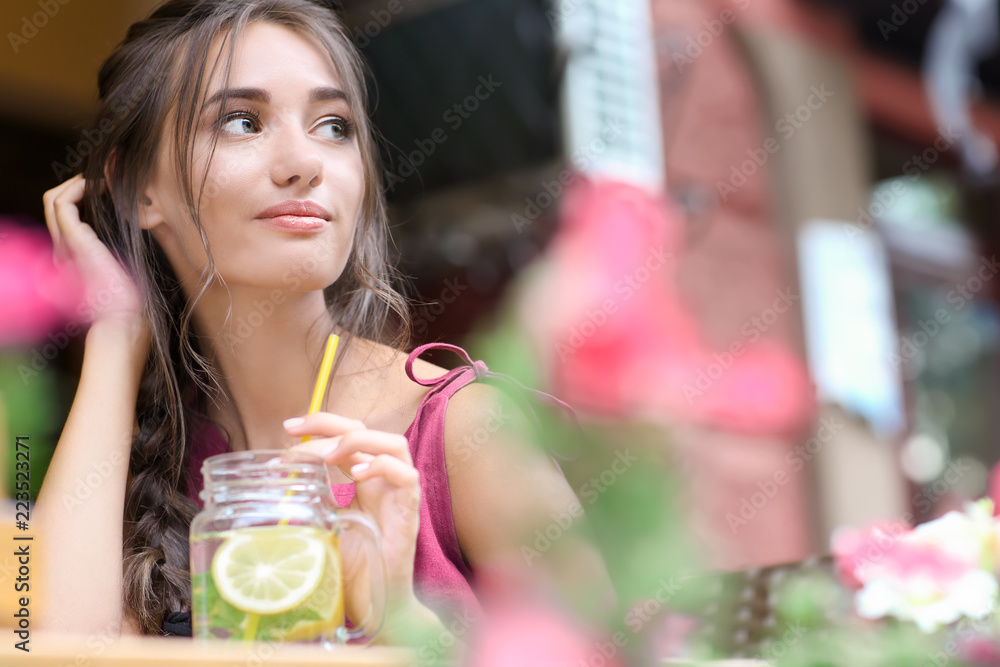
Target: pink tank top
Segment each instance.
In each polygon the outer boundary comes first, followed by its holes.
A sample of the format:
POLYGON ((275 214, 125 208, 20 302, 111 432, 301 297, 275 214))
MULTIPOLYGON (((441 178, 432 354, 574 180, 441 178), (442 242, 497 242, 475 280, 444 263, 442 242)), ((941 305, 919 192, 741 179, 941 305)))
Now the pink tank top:
MULTIPOLYGON (((473 361, 462 348, 442 343, 433 343, 416 348, 409 356, 405 368, 408 377, 419 384, 431 387, 418 407, 414 420, 406 432, 414 465, 420 474, 421 498, 419 531, 417 537, 414 573, 415 591, 419 600, 439 613, 446 612, 480 614, 481 609, 474 592, 474 573, 461 552, 454 523, 444 450, 444 425, 448 401, 458 390, 474 381, 489 377, 521 385, 508 376, 491 372, 482 361, 473 361), (432 348, 452 350, 467 363, 435 379, 419 379, 413 375, 413 361, 427 350, 432 348)), ((202 502, 198 495, 203 488, 202 465, 206 457, 229 451, 229 444, 215 426, 204 421, 201 428, 193 433, 188 469, 188 495, 201 507, 202 502)), ((341 506, 346 506, 354 498, 354 483, 332 484, 333 495, 341 506)), ((532 392, 543 398, 567 408, 561 401, 541 392, 532 392)))

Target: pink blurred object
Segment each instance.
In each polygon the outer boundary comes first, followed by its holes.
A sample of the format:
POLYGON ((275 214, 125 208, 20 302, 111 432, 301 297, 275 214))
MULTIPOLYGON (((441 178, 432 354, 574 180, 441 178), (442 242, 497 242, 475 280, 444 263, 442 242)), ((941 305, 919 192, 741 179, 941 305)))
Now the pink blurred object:
POLYGON ((976 637, 959 642, 960 650, 958 658, 965 663, 979 667, 1000 667, 1000 647, 995 639, 987 637, 976 637))
POLYGON ((814 390, 803 363, 791 350, 764 340, 732 350, 712 350, 706 345, 691 314, 686 310, 675 288, 675 258, 680 249, 680 228, 664 199, 632 185, 608 179, 595 180, 579 175, 567 189, 562 203, 561 227, 550 249, 550 278, 530 296, 528 317, 545 319, 531 325, 547 350, 555 350, 551 361, 556 393, 573 405, 604 414, 666 413, 690 422, 711 424, 751 433, 781 433, 800 428, 812 418, 815 408, 814 390))
POLYGON ((952 512, 912 529, 900 523, 878 525, 863 531, 837 530, 831 540, 838 571, 845 584, 857 590, 854 599, 856 611, 862 617, 872 619, 890 616, 915 623, 924 632, 933 632, 939 627, 952 625, 962 618, 984 619, 995 610, 998 591, 996 568, 1000 527, 994 517, 992 500, 986 499, 966 504, 964 512, 952 512))
POLYGON ((993 500, 994 506, 993 512, 994 516, 1000 517, 1000 464, 995 464, 989 475, 988 488, 989 497, 993 500))
POLYGON ((845 528, 837 529, 830 538, 837 576, 845 587, 856 591, 863 587, 865 578, 872 573, 868 571, 872 564, 891 560, 893 551, 896 550, 899 538, 910 531, 911 527, 907 524, 887 522, 873 525, 865 529, 845 528))
POLYGON ((620 655, 622 648, 609 639, 603 641, 595 639, 572 625, 566 617, 555 610, 542 606, 512 605, 501 609, 494 609, 470 650, 471 659, 464 663, 476 667, 540 667, 552 665, 584 665, 599 664, 611 667, 623 665, 620 655))
POLYGON ((26 227, 0 217, 0 346, 36 342, 63 322, 78 318, 77 310, 83 296, 80 280, 70 263, 63 268, 53 263, 53 250, 50 238, 45 230, 26 227))
POLYGON ((916 539, 910 528, 904 524, 881 524, 865 530, 842 530, 835 533, 832 540, 837 572, 844 586, 858 591, 869 581, 882 577, 905 579, 922 576, 937 580, 950 581, 958 579, 971 568, 975 568, 978 564, 969 558, 961 558, 932 543, 916 539))
MULTIPOLYGON (((622 655, 629 641, 621 632, 618 644, 604 629, 585 624, 570 610, 553 601, 560 597, 551 590, 551 583, 542 572, 513 563, 494 562, 477 570, 477 593, 485 613, 484 621, 474 628, 465 659, 461 664, 476 667, 525 667, 557 665, 600 665, 614 667, 626 664, 622 655)), ((613 609, 614 599, 607 599, 607 605, 613 609)))

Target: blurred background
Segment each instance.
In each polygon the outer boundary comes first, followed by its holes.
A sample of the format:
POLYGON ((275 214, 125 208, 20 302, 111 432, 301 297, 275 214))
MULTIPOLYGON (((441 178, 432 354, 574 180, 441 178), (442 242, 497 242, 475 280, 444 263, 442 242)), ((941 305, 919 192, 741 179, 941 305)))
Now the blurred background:
MULTIPOLYGON (((373 116, 381 134, 394 237, 416 293, 414 343, 442 340, 461 343, 476 323, 496 313, 504 295, 547 250, 560 227, 560 177, 568 167, 585 174, 610 174, 666 197, 665 234, 675 241, 666 270, 650 271, 675 310, 659 341, 669 349, 678 331, 690 331, 698 349, 678 356, 688 378, 663 414, 691 492, 690 512, 720 567, 735 569, 793 561, 827 551, 830 532, 840 525, 901 518, 917 524, 990 492, 990 475, 997 461, 1000 322, 996 306, 999 194, 994 144, 1000 136, 1000 26, 995 3, 932 0, 380 0, 343 0, 339 8, 370 68, 373 116)), ((97 68, 132 23, 158 4, 153 0, 5 0, 0 7, 0 218, 43 230, 42 193, 73 175, 95 105, 97 68)), ((0 357, 5 494, 14 496, 14 436, 31 435, 33 497, 71 404, 81 361, 83 334, 61 326, 29 343, 9 343, 0 357)))

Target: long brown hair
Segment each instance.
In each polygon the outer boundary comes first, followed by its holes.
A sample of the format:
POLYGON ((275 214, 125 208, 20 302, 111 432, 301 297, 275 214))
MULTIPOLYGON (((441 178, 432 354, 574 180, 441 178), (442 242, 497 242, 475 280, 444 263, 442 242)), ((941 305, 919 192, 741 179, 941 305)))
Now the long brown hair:
POLYGON ((397 277, 389 261, 386 205, 373 129, 368 118, 363 64, 344 26, 330 9, 310 0, 170 0, 128 30, 127 36, 103 64, 98 77, 100 108, 93 128, 85 136, 93 141, 83 169, 87 185, 81 211, 144 292, 152 341, 136 403, 137 435, 133 438, 124 512, 123 568, 125 608, 145 633, 159 633, 165 612, 191 610, 188 532, 197 507, 187 496, 186 468, 194 423, 205 418, 204 401, 217 399, 225 391, 214 367, 202 353, 191 325, 194 306, 218 278, 198 212, 207 186, 191 182, 196 120, 205 101, 204 84, 211 72, 206 67, 213 38, 221 35, 225 81, 227 89, 235 45, 249 23, 267 22, 286 26, 316 41, 328 53, 350 103, 364 168, 365 190, 350 257, 342 276, 324 292, 334 323, 346 332, 345 344, 353 337, 364 337, 404 349, 410 340, 406 301, 393 287, 397 277), (148 231, 139 228, 137 201, 149 180, 166 131, 176 137, 174 155, 188 211, 201 235, 208 260, 192 298, 186 300, 167 258, 148 231), (176 122, 168 127, 168 111, 176 108, 176 122), (105 166, 109 175, 104 189, 105 166))

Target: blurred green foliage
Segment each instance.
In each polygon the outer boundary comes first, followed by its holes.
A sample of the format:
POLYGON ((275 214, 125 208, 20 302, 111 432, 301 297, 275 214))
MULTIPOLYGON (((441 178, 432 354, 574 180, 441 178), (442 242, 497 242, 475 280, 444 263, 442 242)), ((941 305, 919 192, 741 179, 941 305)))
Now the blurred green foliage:
POLYGON ((57 390, 57 378, 54 370, 26 375, 21 370, 32 367, 30 351, 12 347, 0 349, 0 400, 4 403, 7 420, 6 431, 1 434, 0 451, 4 457, 5 485, 8 495, 12 496, 15 485, 15 437, 26 436, 30 449, 30 487, 32 501, 36 498, 60 433, 66 415, 60 414, 57 390))

